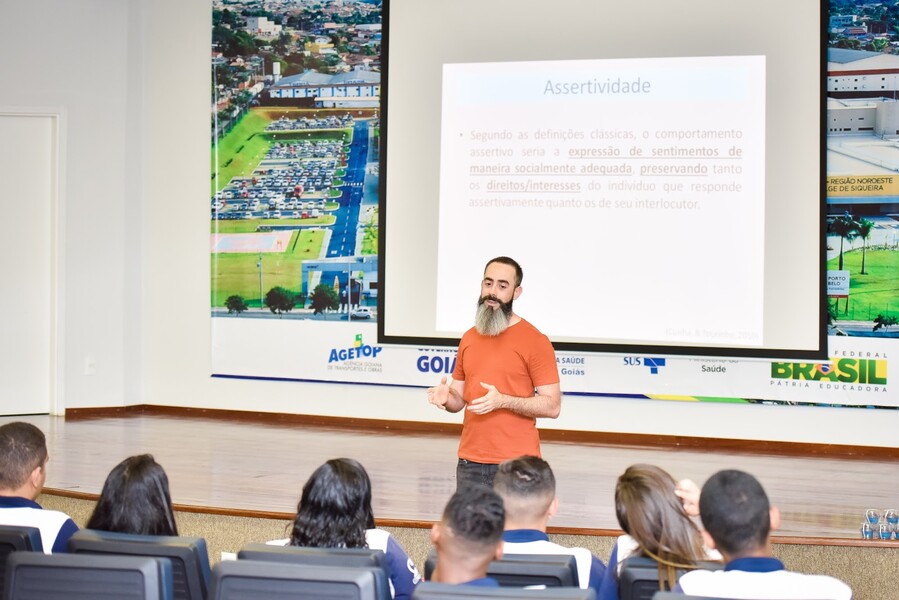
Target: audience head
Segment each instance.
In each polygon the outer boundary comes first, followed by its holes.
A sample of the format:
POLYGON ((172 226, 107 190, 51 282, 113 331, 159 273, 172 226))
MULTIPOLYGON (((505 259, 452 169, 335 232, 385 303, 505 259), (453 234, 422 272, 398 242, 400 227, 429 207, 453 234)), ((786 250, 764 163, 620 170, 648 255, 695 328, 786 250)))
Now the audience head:
POLYGON ((168 479, 164 470, 149 453, 128 457, 113 468, 106 479, 97 505, 87 524, 88 529, 135 534, 154 535, 178 535, 170 496, 168 479))
POLYGON ((432 527, 431 538, 439 556, 432 580, 445 583, 462 583, 484 577, 491 561, 502 557, 503 537, 505 514, 502 498, 492 489, 479 485, 463 485, 452 496, 445 507, 441 521, 432 527))
POLYGON ((31 423, 21 422, 11 422, 0 427, 0 491, 7 495, 23 496, 33 500, 39 495, 46 478, 45 468, 48 457, 45 434, 31 423))
POLYGON ((705 559, 705 551, 699 530, 686 513, 679 497, 675 494, 676 482, 667 472, 656 466, 645 464, 638 464, 628 467, 618 479, 615 494, 616 515, 621 528, 638 542, 642 554, 658 560, 660 564, 690 565, 705 559))
POLYGON ((375 527, 371 501, 371 483, 367 472, 359 462, 346 458, 330 459, 315 470, 303 488, 290 538, 290 544, 297 546, 366 548, 366 530, 375 527))
POLYGON ((551 516, 555 514, 558 506, 555 478, 551 468, 545 460, 534 456, 523 456, 508 460, 500 464, 494 480, 494 489, 502 499, 506 515, 506 529, 536 529, 545 531, 546 523, 551 516))
POLYGON ((700 513, 708 541, 728 560, 744 556, 770 555, 769 540, 770 532, 779 526, 779 511, 770 505, 768 497, 758 480, 750 474, 736 470, 724 470, 715 474, 704 484, 700 497, 700 513))

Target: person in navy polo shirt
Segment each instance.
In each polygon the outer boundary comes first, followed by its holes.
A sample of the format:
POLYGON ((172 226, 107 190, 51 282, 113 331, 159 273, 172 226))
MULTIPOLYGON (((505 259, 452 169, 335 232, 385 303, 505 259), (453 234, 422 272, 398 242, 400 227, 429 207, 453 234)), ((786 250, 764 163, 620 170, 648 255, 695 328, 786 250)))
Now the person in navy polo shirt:
POLYGON ((843 582, 830 576, 805 574, 787 571, 782 562, 772 556, 770 533, 779 526, 779 510, 771 504, 761 484, 750 474, 736 470, 724 470, 713 475, 702 488, 699 501, 700 516, 705 529, 703 533, 708 546, 719 550, 726 562, 724 571, 697 570, 685 574, 679 580, 676 590, 692 596, 705 596, 734 599, 741 598, 789 600, 849 600, 852 595, 851 589, 843 582))
POLYGON ((492 489, 476 484, 463 484, 451 497, 445 508, 441 521, 432 525, 431 540, 437 552, 437 563, 431 578, 432 582, 490 587, 498 587, 498 581, 486 575, 489 564, 494 560, 502 557, 503 551, 502 537, 505 519, 505 513, 502 500, 492 489))
POLYGON ((548 520, 558 511, 559 501, 556 495, 556 483, 552 470, 546 461, 536 456, 523 456, 500 463, 494 482, 494 489, 503 500, 506 516, 503 551, 507 554, 555 554, 576 556, 579 586, 584 589, 590 587, 598 593, 606 568, 602 561, 585 548, 574 547, 569 548, 550 542, 546 531, 548 520))
POLYGON ((62 512, 43 509, 35 500, 42 490, 46 479, 46 467, 48 456, 45 435, 37 427, 25 422, 11 422, 0 427, 0 524, 39 527, 44 553, 66 552, 68 540, 78 529, 70 517, 62 512))

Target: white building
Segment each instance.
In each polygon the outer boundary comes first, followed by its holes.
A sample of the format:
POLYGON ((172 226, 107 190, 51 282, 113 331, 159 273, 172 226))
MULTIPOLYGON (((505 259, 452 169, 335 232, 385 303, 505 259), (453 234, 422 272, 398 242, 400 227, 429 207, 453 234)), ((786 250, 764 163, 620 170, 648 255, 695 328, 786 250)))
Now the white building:
POLYGON ((842 98, 860 98, 885 97, 896 98, 899 93, 899 56, 877 52, 832 48, 828 48, 827 80, 827 93, 829 97, 842 98))
POLYGON ((379 102, 381 77, 379 72, 360 70, 349 71, 349 72, 332 75, 309 71, 302 74, 283 78, 268 90, 271 98, 315 98, 317 106, 328 107, 377 107, 379 102))
POLYGON ((266 17, 248 17, 246 30, 250 33, 255 35, 272 36, 276 36, 280 34, 282 30, 282 25, 274 23, 266 17))

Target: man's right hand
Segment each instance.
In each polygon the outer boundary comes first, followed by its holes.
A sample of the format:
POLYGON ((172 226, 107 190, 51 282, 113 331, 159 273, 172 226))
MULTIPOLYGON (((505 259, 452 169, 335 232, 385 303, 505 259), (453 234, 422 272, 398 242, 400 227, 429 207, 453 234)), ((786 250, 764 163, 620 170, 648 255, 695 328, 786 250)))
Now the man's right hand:
POLYGON ((446 404, 449 399, 450 393, 450 387, 447 382, 447 379, 444 375, 441 379, 440 385, 435 386, 427 389, 428 402, 446 411, 446 404))

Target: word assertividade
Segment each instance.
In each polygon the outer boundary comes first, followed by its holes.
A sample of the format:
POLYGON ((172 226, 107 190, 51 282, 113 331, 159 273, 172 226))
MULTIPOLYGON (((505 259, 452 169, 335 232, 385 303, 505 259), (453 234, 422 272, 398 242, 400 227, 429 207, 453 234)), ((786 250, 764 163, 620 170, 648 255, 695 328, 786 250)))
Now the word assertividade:
POLYGON ((604 80, 590 79, 583 81, 555 82, 547 80, 544 86, 544 95, 609 95, 632 94, 646 94, 651 93, 651 82, 643 80, 639 77, 631 81, 620 78, 613 79, 609 78, 604 80))

